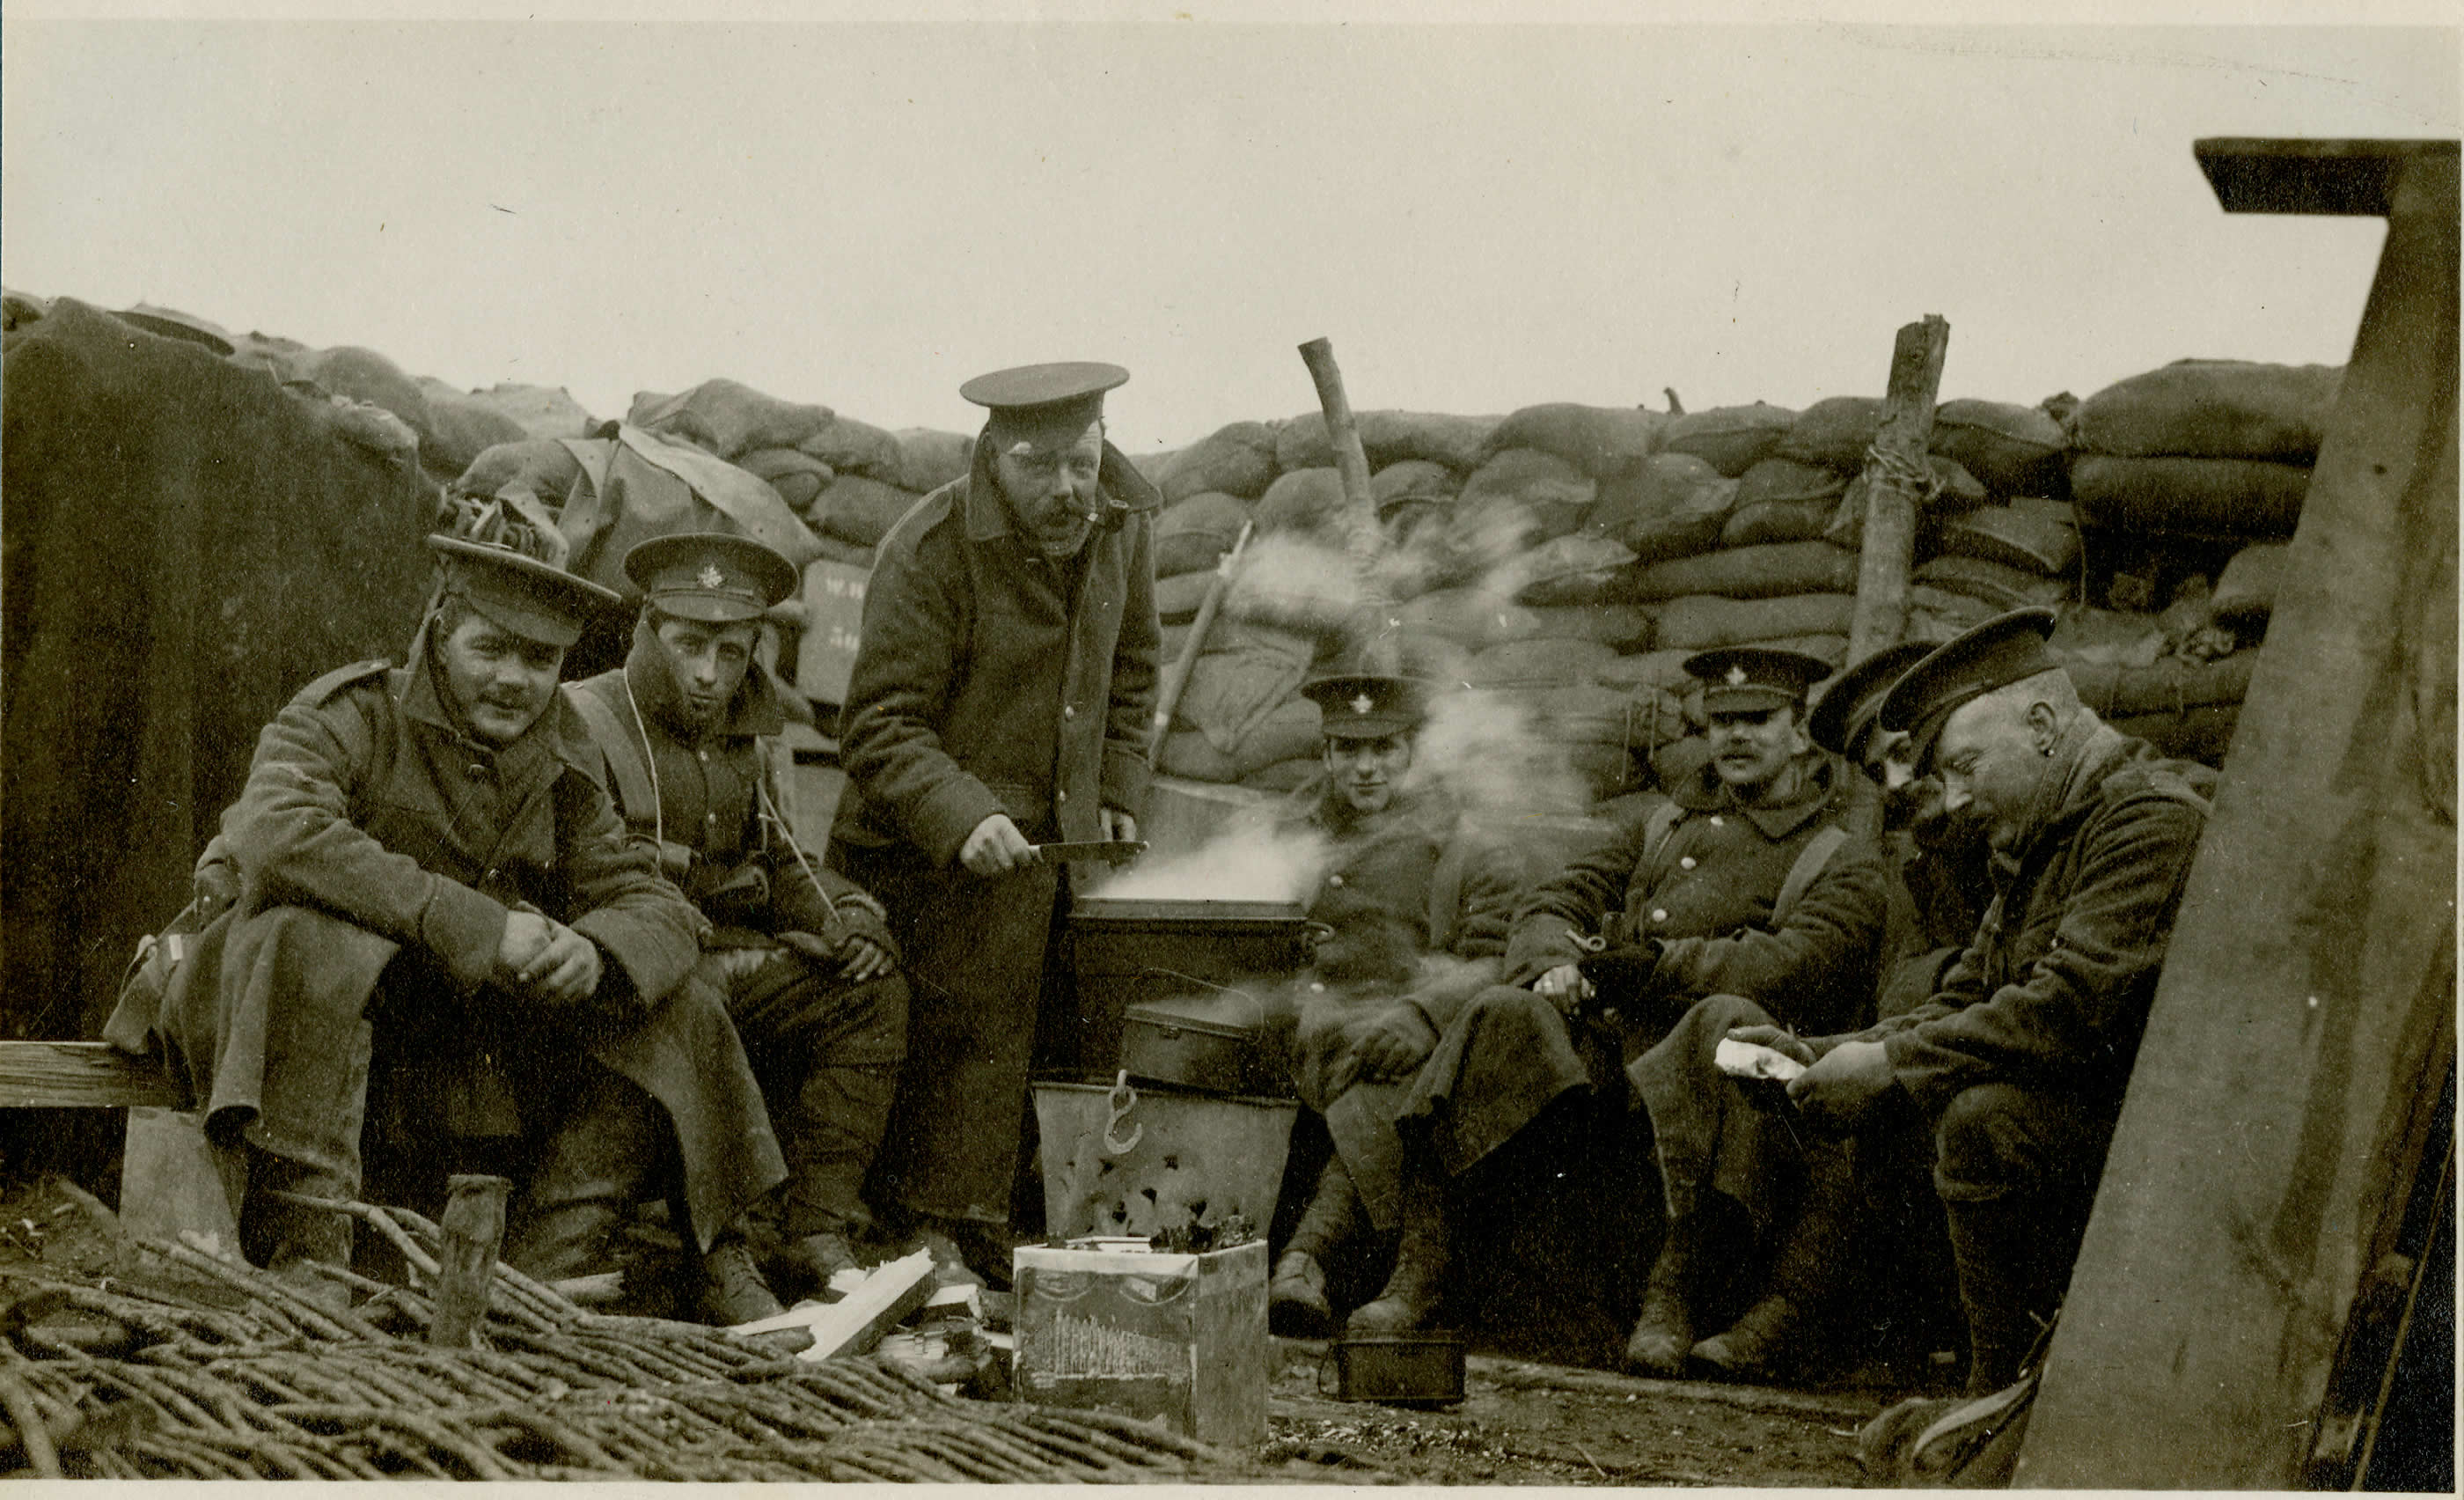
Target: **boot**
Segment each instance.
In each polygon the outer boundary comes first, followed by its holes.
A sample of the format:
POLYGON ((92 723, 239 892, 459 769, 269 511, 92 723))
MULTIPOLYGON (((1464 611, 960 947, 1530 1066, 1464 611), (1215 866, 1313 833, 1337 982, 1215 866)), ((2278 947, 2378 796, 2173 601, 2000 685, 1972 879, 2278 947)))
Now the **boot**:
POLYGON ((1626 1344, 1625 1360, 1630 1370, 1669 1379, 1681 1375, 1694 1344, 1693 1301, 1700 1276, 1705 1236, 1701 1214, 1672 1223, 1648 1278, 1641 1312, 1626 1344))
POLYGON ((1270 1328, 1288 1336, 1324 1336, 1333 1331, 1334 1315, 1327 1292, 1322 1258, 1356 1235, 1367 1224, 1365 1206, 1340 1157, 1331 1158, 1282 1257, 1278 1260, 1268 1288, 1270 1328))
POLYGON ((1445 1180, 1425 1164, 1407 1164, 1403 1188, 1402 1231, 1395 1269, 1377 1298, 1354 1311, 1348 1321, 1349 1331, 1360 1334, 1398 1333, 1422 1327, 1438 1308, 1451 1251, 1451 1233, 1445 1211, 1445 1180))
POLYGON ((563 1119, 547 1139, 518 1202, 503 1254, 505 1263, 537 1280, 550 1283, 610 1269, 612 1239, 626 1217, 646 1196, 661 1155, 665 1119, 654 1099, 614 1071, 594 1068, 563 1119))
POLYGON ((778 1257, 779 1264, 793 1278, 808 1287, 813 1294, 826 1300, 838 1300, 838 1294, 829 1290, 832 1278, 842 1270, 862 1270, 862 1267, 842 1225, 832 1225, 798 1237, 785 1246, 778 1257))
POLYGON ((273 1190, 348 1202, 357 1197, 357 1187, 340 1177, 281 1157, 251 1149, 243 1247, 257 1254, 264 1268, 322 1312, 345 1312, 350 1304, 349 1288, 340 1280, 317 1270, 317 1266, 347 1269, 352 1259, 353 1223, 345 1214, 308 1207, 269 1196, 273 1190))
POLYGON ((783 1309, 760 1274, 751 1245, 740 1232, 732 1230, 722 1234, 700 1259, 700 1284, 696 1298, 696 1312, 703 1322, 715 1326, 731 1327, 780 1315, 783 1309))
POLYGON ((2045 1287, 2039 1268, 2042 1234, 2041 1215, 2029 1201, 2015 1196, 1999 1199, 1945 1201, 1946 1216, 1962 1302, 1967 1317, 1971 1354, 1966 1395, 1975 1398, 2006 1388, 2019 1379, 2031 1349, 2051 1314, 2057 1293, 2045 1287))
POLYGON ((1729 1330, 1695 1344, 1690 1355, 1729 1379, 1755 1380, 1774 1379, 1785 1357, 1793 1352, 1805 1318, 1797 1304, 1786 1295, 1774 1294, 1763 1296, 1729 1330))
POLYGON ((1326 1290, 1326 1274, 1316 1259, 1306 1251, 1287 1250, 1276 1262, 1268 1287, 1269 1331, 1286 1336, 1323 1337, 1333 1330, 1333 1312, 1326 1290))

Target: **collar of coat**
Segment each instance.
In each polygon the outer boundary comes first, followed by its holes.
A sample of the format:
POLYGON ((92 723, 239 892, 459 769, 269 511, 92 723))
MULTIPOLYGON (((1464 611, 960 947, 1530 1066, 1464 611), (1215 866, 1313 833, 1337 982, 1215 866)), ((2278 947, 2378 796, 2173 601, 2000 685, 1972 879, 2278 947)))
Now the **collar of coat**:
MULTIPOLYGON (((989 425, 977 438, 963 500, 967 538, 972 541, 986 541, 1014 534, 1013 515, 999 486, 989 425)), ((1161 507, 1161 493, 1139 473, 1126 456, 1106 438, 1103 444, 1097 481, 1107 502, 1133 513, 1152 513, 1161 507)))
POLYGON ((1672 800, 1690 813, 1737 812, 1752 822, 1769 840, 1777 841, 1791 836, 1829 809, 1835 794, 1831 759, 1826 756, 1800 758, 1797 789, 1785 800, 1749 804, 1741 802, 1727 783, 1720 781, 1713 767, 1706 765, 1692 779, 1672 791, 1672 800))
POLYGON ((583 720, 561 692, 551 692, 548 706, 524 733, 502 746, 477 740, 446 703, 435 680, 428 624, 424 622, 411 647, 409 666, 389 673, 389 693, 406 717, 429 726, 468 747, 488 754, 501 765, 534 753, 545 755, 586 776, 594 775, 597 755, 583 720))
POLYGON ((2026 820, 2007 850, 1996 849, 1992 861, 1997 872, 2006 876, 2014 872, 2049 842, 2067 835, 2095 802, 2104 782, 2134 757, 2134 742, 2083 708, 2057 743, 2026 820))

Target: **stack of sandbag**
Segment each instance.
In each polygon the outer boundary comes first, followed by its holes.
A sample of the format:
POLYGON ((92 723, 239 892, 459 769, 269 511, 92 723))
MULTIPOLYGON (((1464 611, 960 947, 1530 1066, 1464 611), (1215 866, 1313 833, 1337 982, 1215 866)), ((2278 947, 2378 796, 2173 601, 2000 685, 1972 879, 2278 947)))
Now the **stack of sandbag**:
POLYGON ((2070 484, 2084 525, 2123 534, 2263 540, 2289 537, 2295 528, 2324 424, 2342 382, 2342 367, 2187 359, 2119 382, 2091 397, 2078 408, 2070 484))

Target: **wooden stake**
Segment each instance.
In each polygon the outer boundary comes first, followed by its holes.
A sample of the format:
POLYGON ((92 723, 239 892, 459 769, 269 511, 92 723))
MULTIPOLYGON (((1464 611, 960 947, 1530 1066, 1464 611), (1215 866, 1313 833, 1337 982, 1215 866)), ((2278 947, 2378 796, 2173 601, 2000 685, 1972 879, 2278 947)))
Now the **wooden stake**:
POLYGON ((439 1348, 470 1348, 489 1311, 496 1263, 504 1233, 506 1201, 513 1185, 509 1180, 495 1176, 455 1175, 449 1179, 449 1202, 440 1221, 439 1270, 427 1343, 439 1348))
POLYGON ((1192 672, 1250 539, 1254 522, 1244 519, 1231 550, 1219 562, 1215 577, 1210 583, 1190 631, 1176 660, 1168 666, 1160 682, 1152 725, 1150 755, 1158 752, 1192 672))
POLYGON ((1866 492, 1866 512, 1847 663, 1851 665, 1903 639, 1920 496, 1914 476, 1925 476, 1931 427, 1948 335, 1948 323, 1938 315, 1926 315, 1921 321, 1901 327, 1897 335, 1876 450, 1881 461, 1869 463, 1861 478, 1866 492))
POLYGON ((1369 469, 1354 416, 1330 342, 1322 337, 1298 346, 1319 396, 1345 500, 1347 551, 1353 563, 1362 597, 1361 616, 1370 622, 1360 646, 1360 671, 1393 673, 1397 664, 1389 635, 1383 590, 1376 585, 1375 568, 1384 545, 1369 469))

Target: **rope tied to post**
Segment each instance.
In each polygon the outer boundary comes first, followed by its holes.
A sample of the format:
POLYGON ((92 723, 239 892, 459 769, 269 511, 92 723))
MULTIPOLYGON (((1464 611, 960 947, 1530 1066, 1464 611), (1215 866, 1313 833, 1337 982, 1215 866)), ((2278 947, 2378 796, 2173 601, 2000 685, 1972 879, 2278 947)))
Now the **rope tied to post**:
POLYGON ((1912 462, 1883 448, 1879 441, 1867 448, 1864 455, 1865 473, 1870 481, 1881 483, 1909 496, 1922 507, 1934 504, 1945 491, 1941 478, 1929 463, 1912 462))

